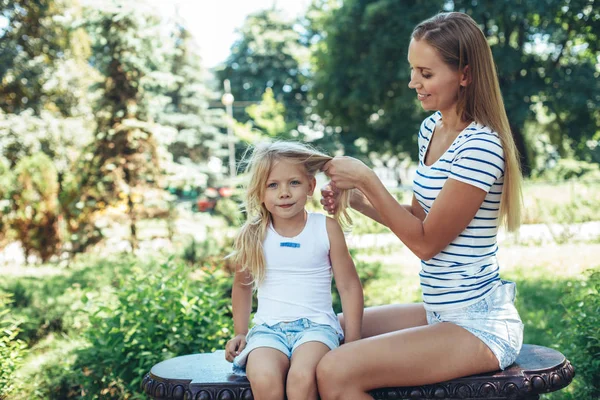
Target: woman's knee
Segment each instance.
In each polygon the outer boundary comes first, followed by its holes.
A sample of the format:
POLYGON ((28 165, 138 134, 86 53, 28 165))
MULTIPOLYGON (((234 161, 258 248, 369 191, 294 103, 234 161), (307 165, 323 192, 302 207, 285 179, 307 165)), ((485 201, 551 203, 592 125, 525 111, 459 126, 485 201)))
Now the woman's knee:
POLYGON ((336 399, 340 388, 343 386, 343 372, 337 359, 335 352, 330 352, 323 357, 317 366, 317 371, 316 371, 318 391, 322 399, 336 399))

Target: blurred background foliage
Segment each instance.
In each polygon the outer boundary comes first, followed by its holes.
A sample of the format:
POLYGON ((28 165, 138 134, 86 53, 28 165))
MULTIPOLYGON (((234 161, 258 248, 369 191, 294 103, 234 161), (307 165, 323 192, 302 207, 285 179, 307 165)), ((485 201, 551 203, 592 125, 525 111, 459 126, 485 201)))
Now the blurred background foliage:
MULTIPOLYGON (((165 18, 151 4, 141 0, 0 0, 0 362, 0 399, 142 398, 138 384, 153 364, 170 356, 221 349, 231 333, 229 298, 231 266, 224 259, 240 221, 243 174, 230 176, 228 127, 232 130, 234 157, 238 161, 249 144, 270 138, 304 140, 330 153, 357 156, 377 170, 399 199, 409 201, 410 172, 416 158, 416 130, 425 116, 408 84, 407 43, 414 25, 441 10, 466 11, 480 23, 492 47, 509 118, 526 174, 524 222, 548 233, 544 238, 503 239, 514 257, 537 248, 570 252, 579 258, 598 250, 599 235, 579 239, 589 223, 600 220, 600 8, 596 0, 480 1, 313 0, 304 14, 292 19, 275 6, 248 15, 224 63, 209 70, 183 19, 176 15, 165 18), (232 119, 221 103, 224 79, 230 80, 234 100, 232 119), (9 258, 16 247, 22 256, 9 258)), ((574 385, 547 398, 592 399, 600 398, 598 262, 574 260, 558 267, 548 260, 510 267, 506 276, 519 282, 521 300, 518 305, 526 323, 526 342, 558 348, 570 358, 578 372, 574 385)), ((352 248, 368 305, 420 300, 415 273, 410 274, 405 247, 352 248)), ((353 235, 366 238, 390 233, 384 228, 356 214, 353 235)))

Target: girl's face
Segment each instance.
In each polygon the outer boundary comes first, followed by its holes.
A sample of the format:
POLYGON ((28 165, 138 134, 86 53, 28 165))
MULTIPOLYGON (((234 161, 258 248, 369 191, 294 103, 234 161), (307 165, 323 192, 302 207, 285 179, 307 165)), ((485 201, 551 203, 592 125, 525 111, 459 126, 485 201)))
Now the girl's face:
POLYGON ((304 211, 308 196, 313 194, 316 183, 315 177, 309 177, 303 164, 282 159, 275 162, 271 169, 269 176, 267 180, 263 200, 264 205, 271 214, 275 225, 280 222, 296 222, 297 220, 304 219, 304 211))
POLYGON ((408 60, 411 67, 411 79, 408 85, 410 89, 416 89, 418 99, 425 110, 447 112, 456 112, 456 107, 460 86, 466 86, 467 82, 464 74, 454 70, 445 63, 444 63, 437 50, 430 45, 424 40, 418 40, 412 39, 409 46, 408 55, 408 60))

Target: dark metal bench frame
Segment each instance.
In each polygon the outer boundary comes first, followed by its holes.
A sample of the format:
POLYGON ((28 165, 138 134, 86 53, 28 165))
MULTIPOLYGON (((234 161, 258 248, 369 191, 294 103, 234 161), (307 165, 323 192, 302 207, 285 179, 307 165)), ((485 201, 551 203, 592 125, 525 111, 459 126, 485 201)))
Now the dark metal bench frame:
MULTIPOLYGON (((516 362, 504 371, 470 376, 430 385, 410 387, 382 388, 369 392, 377 400, 405 399, 469 399, 473 400, 528 399, 539 399, 540 394, 556 391, 568 386, 574 377, 574 369, 570 362, 560 352, 542 346, 524 345, 516 362)), ((151 399, 199 400, 252 400, 253 396, 248 379, 231 373, 231 364, 225 361, 223 350, 208 354, 197 354, 172 358, 155 365, 142 381, 142 389, 151 399)))

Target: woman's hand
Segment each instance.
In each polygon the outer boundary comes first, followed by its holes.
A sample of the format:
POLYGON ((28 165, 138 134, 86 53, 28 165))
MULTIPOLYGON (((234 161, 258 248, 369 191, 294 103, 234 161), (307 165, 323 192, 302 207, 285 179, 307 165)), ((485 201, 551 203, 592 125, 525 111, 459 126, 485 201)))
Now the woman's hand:
POLYGON ((227 361, 232 362, 237 355, 239 355, 246 346, 246 334, 239 334, 227 342, 225 350, 225 357, 227 361))
POLYGON ((347 157, 335 157, 324 165, 323 171, 331 180, 331 184, 332 188, 341 189, 352 189, 356 188, 360 189, 363 184, 368 181, 371 174, 373 174, 372 170, 359 160, 351 157, 347 157))
POLYGON ((334 214, 339 202, 340 191, 333 187, 329 181, 326 185, 321 188, 321 196, 322 196, 320 201, 322 205, 324 210, 330 214, 334 214))
MULTIPOLYGON (((339 204, 339 200, 341 192, 338 188, 333 187, 331 182, 329 182, 321 188, 321 198, 320 202, 322 205, 324 210, 330 214, 334 214, 339 204)), ((366 200, 365 196, 357 189, 352 189, 350 196, 350 207, 360 211, 361 209, 361 205, 365 204, 366 200)))

